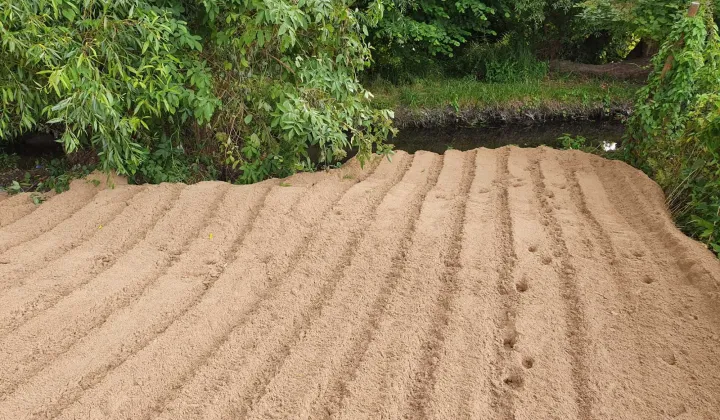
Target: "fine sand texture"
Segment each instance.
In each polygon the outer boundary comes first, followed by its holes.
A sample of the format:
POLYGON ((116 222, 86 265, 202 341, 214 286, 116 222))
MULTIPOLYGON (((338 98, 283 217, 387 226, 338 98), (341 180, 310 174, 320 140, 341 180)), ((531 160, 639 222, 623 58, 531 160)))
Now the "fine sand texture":
POLYGON ((667 214, 661 189, 643 174, 625 164, 574 151, 507 147, 493 150, 398 153, 390 161, 377 157, 363 168, 353 159, 341 169, 240 186, 219 182, 133 186, 116 179, 114 189, 83 180, 74 181, 70 190, 35 206, 27 194, 0 198, 0 419, 446 419, 720 419, 720 262, 701 245, 681 234, 667 214))

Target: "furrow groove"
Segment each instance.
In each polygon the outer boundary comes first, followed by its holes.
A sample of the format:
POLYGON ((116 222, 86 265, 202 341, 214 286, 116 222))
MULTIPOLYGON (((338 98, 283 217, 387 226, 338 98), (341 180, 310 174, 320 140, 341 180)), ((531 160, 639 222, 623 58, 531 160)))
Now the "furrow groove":
POLYGON ((0 253, 4 252, 10 248, 31 240, 54 228, 68 219, 74 214, 92 203, 98 192, 107 187, 107 179, 101 175, 96 175, 92 179, 84 180, 75 180, 71 183, 70 190, 62 194, 57 195, 48 200, 45 206, 39 206, 31 213, 10 224, 0 228, 0 253))
POLYGON ((466 224, 466 214, 470 191, 475 175, 476 151, 465 152, 462 175, 459 185, 459 194, 449 216, 453 229, 449 232, 449 249, 444 258, 444 272, 441 279, 442 285, 433 309, 432 322, 429 335, 422 345, 422 355, 420 359, 419 368, 415 373, 414 383, 411 392, 411 411, 408 416, 423 418, 430 417, 430 393, 437 380, 436 371, 439 361, 443 356, 443 349, 448 331, 447 327, 450 321, 450 311, 459 292, 459 283, 458 274, 461 268, 460 256, 462 251, 464 228, 466 224))
MULTIPOLYGON (((410 169, 405 174, 407 165, 403 165, 401 173, 405 173, 400 182, 390 188, 375 210, 370 229, 359 238, 354 253, 345 270, 340 270, 331 290, 327 290, 326 300, 314 311, 313 316, 300 332, 300 339, 277 367, 259 400, 255 403, 251 400, 244 406, 235 403, 229 407, 236 407, 235 411, 218 410, 226 416, 238 415, 247 410, 251 418, 263 418, 274 413, 283 412, 288 415, 320 417, 310 413, 310 406, 317 397, 316 390, 325 393, 330 392, 328 381, 335 377, 331 370, 337 365, 333 361, 342 356, 357 336, 351 333, 353 325, 342 321, 362 321, 352 315, 356 309, 369 308, 370 304, 350 307, 343 303, 354 301, 352 295, 364 302, 370 299, 379 288, 379 282, 386 279, 386 275, 391 269, 393 255, 401 245, 401 232, 396 227, 412 221, 409 213, 423 201, 415 198, 425 193, 436 176, 437 170, 432 164, 437 158, 428 154, 419 154, 412 162, 410 169), (333 328, 335 340, 327 340, 326 328, 333 328), (295 388, 302 389, 300 393, 289 395, 282 390, 295 388), (298 369, 313 374, 296 373, 298 369), (406 206, 407 202, 413 203, 410 209, 406 206), (378 250, 379 239, 384 241, 378 250)), ((210 418, 223 415, 205 408, 203 416, 210 418)), ((194 398, 187 398, 182 407, 187 408, 194 398)), ((178 411, 166 412, 171 419, 178 411)), ((192 395, 191 388, 185 391, 186 396, 192 395)))
MULTIPOLYGON (((352 223, 350 232, 345 233, 350 237, 349 244, 341 257, 325 275, 327 278, 317 294, 313 296, 308 310, 303 313, 299 322, 294 322, 290 333, 281 340, 276 341, 281 344, 276 357, 272 357, 269 363, 256 377, 252 377, 250 389, 247 393, 246 404, 241 407, 231 407, 230 411, 238 411, 244 417, 255 408, 260 400, 270 392, 269 385, 276 378, 291 352, 307 333, 310 325, 317 320, 336 291, 337 286, 343 276, 336 273, 343 273, 345 267, 350 266, 366 233, 363 227, 377 219, 377 209, 390 190, 398 184, 407 172, 413 160, 413 156, 403 155, 403 161, 399 165, 393 176, 387 178, 389 182, 373 187, 368 191, 363 191, 363 195, 370 195, 368 209, 356 218, 343 217, 345 224, 352 223)), ((326 251, 331 254, 335 252, 334 244, 328 244, 332 246, 326 251)), ((329 220, 328 225, 339 224, 340 220, 329 220)), ((348 207, 353 207, 352 200, 348 200, 348 207)), ((349 208, 337 214, 345 215, 349 208)), ((328 259, 332 259, 333 255, 328 255, 328 259)), ((269 339, 273 341, 274 337, 270 335, 269 339)))
POLYGON ((217 184, 207 194, 199 193, 193 188, 188 189, 188 196, 193 198, 177 205, 160 220, 150 234, 125 256, 120 258, 113 268, 107 271, 106 275, 76 289, 64 299, 49 307, 43 312, 27 320, 0 343, 0 372, 11 372, 1 368, 16 364, 24 366, 21 372, 14 371, 8 378, 5 373, 0 373, 0 394, 11 393, 25 378, 30 378, 55 359, 65 353, 76 343, 103 325, 112 314, 130 304, 145 293, 155 280, 165 275, 178 260, 176 256, 186 252, 190 241, 197 231, 204 231, 217 214, 219 207, 230 187, 225 184, 217 184), (132 269, 142 254, 154 256, 145 266, 153 268, 146 273, 141 269, 132 269), (73 318, 65 318, 58 322, 63 313, 73 313, 73 318), (36 344, 30 349, 27 345, 28 341, 36 344), (48 337, 40 342, 38 337, 48 337), (134 276, 126 275, 133 270, 134 276), (123 278, 115 273, 123 273, 123 278), (220 192, 213 195, 215 189, 220 192))
POLYGON ((49 264, 91 239, 100 232, 102 228, 111 223, 128 205, 131 200, 144 188, 132 186, 124 186, 114 190, 107 189, 100 192, 91 203, 73 214, 69 219, 50 230, 33 239, 11 248, 0 255, 0 277, 20 279, 27 275, 31 275, 40 268, 49 264))
POLYGON ((140 243, 175 202, 179 196, 181 189, 172 186, 156 196, 151 196, 151 190, 145 190, 144 200, 135 206, 130 206, 121 213, 124 222, 129 222, 150 213, 141 223, 135 223, 137 230, 127 230, 121 222, 103 229, 102 234, 96 236, 55 262, 0 293, 0 338, 5 336, 29 319, 50 307, 76 289, 88 283, 113 266, 118 258, 131 250, 140 243))
POLYGON ((313 419, 661 419, 715 419, 720 411, 720 261, 701 244, 684 236, 674 225, 658 186, 631 166, 582 152, 510 146, 466 151, 395 153, 389 160, 376 155, 363 166, 354 158, 337 168, 245 185, 210 182, 134 186, 116 177, 114 189, 90 180, 76 180, 69 192, 53 195, 36 207, 27 194, 0 197, 0 419, 264 420, 274 418, 313 419))
POLYGON ((517 334, 515 322, 516 308, 517 304, 511 295, 511 290, 514 286, 514 273, 517 257, 515 250, 512 215, 510 210, 509 195, 510 178, 509 161, 512 149, 508 147, 502 150, 498 159, 496 181, 499 185, 496 202, 497 207, 495 231, 500 264, 498 268, 497 285, 497 294, 502 303, 498 306, 501 310, 496 319, 496 338, 497 364, 492 392, 501 418, 506 419, 514 419, 515 415, 513 387, 521 380, 517 377, 516 369, 512 365, 510 343, 515 340, 517 334))
POLYGON ((532 158, 528 169, 532 176, 533 188, 536 199, 540 205, 543 224, 550 239, 554 257, 559 258, 559 264, 553 265, 561 281, 561 292, 565 305, 565 313, 568 325, 566 336, 569 348, 568 352, 572 360, 572 381, 577 399, 578 413, 579 419, 588 419, 593 418, 592 409, 592 402, 587 374, 586 353, 588 342, 583 302, 579 296, 576 273, 576 269, 571 261, 570 255, 563 234, 563 230, 560 224, 553 214, 553 209, 548 200, 548 192, 540 162, 543 157, 544 149, 538 149, 532 158))
MULTIPOLYGON (((391 187, 402 177, 410 160, 408 156, 404 154, 395 158, 400 161, 391 166, 386 162, 369 177, 349 190, 326 217, 318 229, 317 234, 293 271, 288 274, 272 296, 265 300, 235 326, 206 368, 194 375, 194 382, 204 381, 213 382, 213 373, 220 372, 226 368, 243 366, 243 374, 229 383, 212 397, 217 401, 213 409, 217 416, 246 417, 255 402, 260 399, 275 373, 286 357, 288 352, 303 335, 309 323, 318 316, 328 295, 332 294, 344 264, 351 259, 356 251, 364 221, 371 216, 378 203, 391 187), (287 300, 293 300, 295 308, 289 313, 285 307, 287 300), (243 390, 244 399, 235 399, 236 390, 243 390), (232 394, 226 393, 230 389, 234 390, 232 394)), ((165 416, 176 417, 178 404, 184 404, 177 398, 188 395, 186 388, 167 401, 172 409, 162 408, 165 416)))
POLYGON ((342 169, 333 178, 323 174, 298 174, 275 188, 231 262, 225 268, 193 281, 189 290, 187 285, 177 285, 171 277, 158 282, 152 293, 145 296, 108 327, 107 335, 115 328, 123 328, 120 318, 131 318, 133 311, 140 311, 143 306, 156 307, 150 315, 152 327, 144 339, 117 358, 110 368, 93 378, 87 392, 77 393, 73 399, 68 399, 56 409, 64 419, 77 417, 76 410, 92 401, 91 406, 107 404, 114 399, 118 388, 126 389, 126 398, 131 398, 137 391, 145 395, 151 388, 156 396, 138 404, 127 405, 125 414, 116 414, 122 417, 141 417, 149 415, 168 392, 171 378, 184 377, 185 373, 201 367, 222 344, 239 318, 274 293, 274 287, 295 265, 314 235, 314 229, 335 201, 339 200, 353 183, 344 180, 339 174, 359 174, 360 181, 369 171, 342 169), (196 322, 209 322, 213 328, 206 328, 203 337, 196 337, 190 345, 191 351, 195 358, 184 360, 191 365, 175 366, 170 376, 142 369, 134 374, 127 374, 138 368, 137 361, 154 356, 157 348, 166 348, 168 341, 176 343, 183 337, 190 338, 187 329, 204 329, 196 322), (288 223, 284 227, 286 237, 277 237, 272 228, 279 218, 288 223), (235 277, 257 277, 259 269, 263 272, 263 283, 258 283, 259 278, 239 280, 235 277), (164 322, 163 313, 157 310, 172 311, 171 322, 164 322), (147 383, 138 380, 139 372, 151 376, 147 383))

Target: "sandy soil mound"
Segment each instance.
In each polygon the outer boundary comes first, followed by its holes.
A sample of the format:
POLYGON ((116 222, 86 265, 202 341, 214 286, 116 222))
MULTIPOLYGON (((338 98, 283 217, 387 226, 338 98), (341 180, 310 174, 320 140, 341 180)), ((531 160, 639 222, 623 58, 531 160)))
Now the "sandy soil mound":
POLYGON ((626 165, 577 152, 504 148, 445 153, 396 154, 392 161, 378 159, 363 170, 354 162, 330 173, 303 174, 243 187, 213 181, 194 185, 118 186, 112 190, 81 181, 38 207, 29 207, 25 195, 1 199, 0 209, 0 418, 119 419, 358 418, 611 419, 720 419, 720 264, 705 248, 679 233, 664 210, 662 193, 647 177, 626 165))

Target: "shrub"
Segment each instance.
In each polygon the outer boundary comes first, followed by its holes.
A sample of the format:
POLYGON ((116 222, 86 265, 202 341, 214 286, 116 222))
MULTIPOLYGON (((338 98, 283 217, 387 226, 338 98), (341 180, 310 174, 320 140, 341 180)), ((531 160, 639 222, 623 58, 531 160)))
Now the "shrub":
POLYGON ((168 7, 158 7, 147 1, 130 0, 88 2, 76 0, 40 1, 21 0, 0 3, 0 93, 3 109, 0 119, 0 138, 7 141, 25 132, 33 131, 44 124, 65 126, 61 141, 69 153, 83 146, 96 147, 105 169, 114 168, 123 173, 133 173, 145 156, 144 143, 152 142, 162 124, 177 125, 191 117, 202 123, 209 119, 218 103, 212 92, 211 78, 204 63, 197 58, 202 46, 199 37, 191 34, 180 14, 168 7))
POLYGON ((383 18, 376 27, 370 29, 370 40, 375 50, 375 58, 377 62, 372 73, 394 83, 411 81, 414 77, 430 77, 444 73, 446 61, 455 57, 458 48, 468 42, 480 37, 496 35, 489 20, 496 14, 496 8, 486 1, 472 0, 463 0, 452 2, 446 2, 442 0, 432 0, 419 2, 411 0, 385 0, 382 4, 385 10, 383 18))
MULTIPOLYGON (((364 40, 368 25, 376 24, 383 11, 380 3, 371 3, 367 10, 354 10, 349 2, 321 0, 205 0, 199 3, 178 0, 54 1, 20 0, 0 3, 0 99, 4 108, 0 118, 0 140, 5 141, 47 125, 59 126, 65 151, 72 152, 84 146, 96 149, 104 169, 116 169, 122 174, 135 174, 141 167, 144 178, 163 180, 153 163, 162 162, 168 137, 177 146, 204 138, 218 138, 224 161, 237 169, 242 181, 249 182, 306 168, 307 148, 314 144, 321 148, 321 162, 332 162, 343 157, 346 149, 357 146, 361 160, 367 157, 374 145, 381 153, 390 151, 381 143, 391 128, 391 112, 370 109, 370 95, 357 80, 358 73, 370 63, 370 51, 364 40)), ((175 179, 182 174, 173 173, 167 179, 175 179)))
POLYGON ((371 62, 370 50, 364 39, 370 25, 375 25, 382 14, 381 3, 371 3, 365 11, 352 10, 350 2, 321 0, 251 0, 246 2, 226 1, 205 1, 206 7, 199 16, 198 25, 207 28, 211 66, 216 77, 216 91, 223 104, 203 135, 216 137, 225 163, 232 169, 239 169, 241 182, 254 182, 270 176, 285 176, 313 165, 308 154, 309 146, 320 149, 319 163, 327 165, 344 158, 349 149, 356 148, 361 162, 375 149, 384 154, 390 150, 381 143, 391 131, 392 112, 387 110, 373 110, 369 105, 372 95, 359 83, 358 76, 371 62))
POLYGON ((477 79, 495 83, 508 83, 537 81, 542 79, 547 75, 548 69, 547 62, 538 60, 531 51, 529 43, 523 40, 516 34, 508 34, 499 41, 491 44, 470 44, 452 67, 453 72, 459 75, 472 75, 477 79))
POLYGON ((629 122, 627 143, 628 158, 655 178, 668 194, 668 201, 679 222, 688 232, 706 242, 711 248, 720 254, 720 38, 711 13, 706 7, 701 7, 701 13, 694 17, 679 15, 660 51, 653 59, 654 69, 646 85, 639 92, 635 111, 629 122))

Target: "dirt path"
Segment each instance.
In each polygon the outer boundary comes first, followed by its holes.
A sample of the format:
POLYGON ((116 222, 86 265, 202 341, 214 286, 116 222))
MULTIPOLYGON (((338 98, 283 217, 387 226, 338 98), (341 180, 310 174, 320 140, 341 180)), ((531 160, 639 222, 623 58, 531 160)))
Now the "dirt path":
POLYGON ((720 264, 704 247, 680 234, 664 210, 662 194, 654 183, 627 165, 578 152, 511 148, 463 152, 398 154, 390 161, 377 159, 362 170, 355 161, 329 173, 303 174, 244 187, 209 181, 195 185, 117 186, 113 190, 82 181, 39 206, 30 205, 27 195, 0 198, 0 419, 43 418, 77 419, 394 418, 603 419, 720 419, 720 264))

